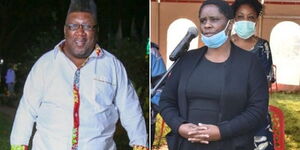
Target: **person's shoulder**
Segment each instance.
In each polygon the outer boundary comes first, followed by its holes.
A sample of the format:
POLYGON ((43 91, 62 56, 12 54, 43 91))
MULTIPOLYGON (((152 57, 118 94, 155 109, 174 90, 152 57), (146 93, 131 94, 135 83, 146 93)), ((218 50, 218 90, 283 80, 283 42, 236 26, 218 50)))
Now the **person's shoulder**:
POLYGON ((269 43, 268 40, 258 37, 257 36, 258 42, 269 43))
POLYGON ((242 60, 244 60, 248 58, 249 59, 253 59, 251 58, 256 57, 255 53, 253 53, 249 51, 243 49, 239 47, 232 42, 231 41, 232 51, 233 55, 242 60))
POLYGON ((259 37, 255 37, 257 38, 257 44, 254 46, 259 47, 263 46, 264 48, 268 48, 269 46, 269 41, 265 39, 259 37))
POLYGON ((200 48, 194 49, 189 50, 183 54, 180 58, 179 63, 181 65, 177 65, 179 66, 183 65, 184 66, 192 64, 196 62, 200 57, 202 55, 206 52, 207 48, 206 46, 200 48))
POLYGON ((63 48, 61 48, 65 41, 66 40, 63 40, 61 41, 53 47, 53 49, 48 50, 40 57, 39 58, 37 61, 37 63, 46 63, 53 62, 62 52, 63 54, 62 49, 63 48))
POLYGON ((54 64, 52 62, 54 61, 58 52, 58 50, 54 48, 54 49, 48 51, 38 58, 36 62, 35 62, 33 67, 35 68, 39 67, 37 68, 48 68, 48 65, 54 64))
POLYGON ((52 64, 53 66, 53 62, 55 57, 54 54, 55 56, 55 50, 51 50, 45 53, 36 60, 36 61, 31 68, 31 71, 30 72, 36 75, 41 75, 40 73, 44 72, 48 72, 51 67, 52 64))
POLYGON ((113 54, 108 51, 108 50, 101 48, 102 53, 103 57, 103 58, 107 59, 116 60, 114 59, 118 60, 118 58, 113 54))
POLYGON ((188 50, 186 54, 185 53, 185 57, 189 57, 198 56, 202 53, 203 53, 207 50, 207 46, 205 46, 195 49, 188 50))
POLYGON ((45 62, 43 63, 53 60, 55 58, 58 52, 59 51, 55 49, 51 49, 53 50, 50 50, 43 54, 38 60, 38 62, 45 62))
POLYGON ((108 63, 112 63, 118 65, 122 64, 122 62, 113 54, 108 51, 108 50, 101 48, 102 53, 102 57, 99 58, 108 63))
POLYGON ((270 45, 268 40, 260 38, 257 39, 261 42, 261 44, 265 49, 265 50, 269 51, 270 49, 270 45))

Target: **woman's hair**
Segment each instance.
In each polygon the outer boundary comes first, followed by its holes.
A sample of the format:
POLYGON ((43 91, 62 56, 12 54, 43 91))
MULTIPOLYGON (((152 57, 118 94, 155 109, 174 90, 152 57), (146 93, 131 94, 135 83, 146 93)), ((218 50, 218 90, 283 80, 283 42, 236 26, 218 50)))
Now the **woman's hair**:
POLYGON ((257 15, 257 17, 261 14, 263 9, 263 5, 257 0, 235 0, 235 2, 231 5, 233 6, 231 6, 234 13, 234 17, 235 16, 237 11, 241 5, 246 5, 244 4, 248 5, 254 9, 257 15))
POLYGON ((226 2, 222 0, 207 0, 205 1, 204 1, 199 10, 199 18, 201 13, 201 12, 204 6, 209 5, 213 5, 217 6, 220 12, 221 13, 228 19, 232 19, 234 18, 232 9, 227 2, 226 2))

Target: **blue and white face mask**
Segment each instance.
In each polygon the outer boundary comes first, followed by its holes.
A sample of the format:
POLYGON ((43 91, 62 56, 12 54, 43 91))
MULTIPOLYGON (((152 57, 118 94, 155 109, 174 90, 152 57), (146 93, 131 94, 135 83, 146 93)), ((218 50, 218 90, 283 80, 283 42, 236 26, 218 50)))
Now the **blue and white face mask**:
POLYGON ((234 30, 239 37, 243 39, 247 39, 251 37, 251 36, 255 34, 255 29, 256 31, 255 24, 255 23, 251 21, 237 21, 236 23, 235 21, 234 30))
POLYGON ((221 46, 225 43, 228 38, 228 36, 225 32, 229 24, 230 20, 227 23, 226 27, 224 28, 225 29, 216 34, 209 37, 205 36, 202 33, 201 35, 201 39, 208 48, 217 48, 221 46))

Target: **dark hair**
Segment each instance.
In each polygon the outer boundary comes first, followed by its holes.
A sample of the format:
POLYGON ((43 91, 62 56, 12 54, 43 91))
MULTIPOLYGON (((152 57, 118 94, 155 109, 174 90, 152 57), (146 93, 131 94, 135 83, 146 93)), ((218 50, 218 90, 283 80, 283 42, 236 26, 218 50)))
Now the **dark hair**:
POLYGON ((226 1, 220 0, 207 0, 205 1, 204 1, 199 10, 199 16, 200 18, 200 14, 204 6, 212 4, 213 5, 217 6, 220 12, 228 19, 232 19, 234 18, 232 9, 226 1))
POLYGON ((97 8, 95 3, 94 0, 71 0, 70 5, 68 10, 68 14, 72 13, 73 12, 86 12, 91 13, 95 21, 97 22, 97 8))
POLYGON ((231 5, 233 6, 231 6, 235 16, 236 14, 236 13, 240 6, 245 4, 248 5, 254 9, 257 15, 257 17, 261 14, 263 9, 263 5, 257 0, 235 0, 235 2, 231 5))
POLYGON ((152 42, 151 43, 151 48, 155 48, 155 49, 159 50, 159 47, 156 43, 152 42))

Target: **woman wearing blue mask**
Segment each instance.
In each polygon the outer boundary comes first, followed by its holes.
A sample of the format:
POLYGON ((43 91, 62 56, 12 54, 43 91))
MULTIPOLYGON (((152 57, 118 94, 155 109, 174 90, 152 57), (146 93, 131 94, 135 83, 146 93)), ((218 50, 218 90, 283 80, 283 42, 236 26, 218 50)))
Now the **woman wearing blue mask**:
POLYGON ((172 130, 167 136, 168 145, 170 150, 254 150, 253 139, 254 135, 267 114, 268 100, 268 86, 263 69, 255 55, 245 51, 233 44, 228 37, 231 26, 231 19, 233 19, 233 13, 231 8, 226 1, 220 0, 206 0, 200 7, 199 14, 201 38, 205 46, 195 50, 188 51, 185 55, 181 57, 178 63, 170 74, 162 93, 159 105, 161 115, 172 130))
MULTIPOLYGON (((243 49, 251 52, 257 55, 263 67, 269 83, 274 82, 272 67, 272 60, 271 51, 269 46, 269 42, 256 36, 255 35, 256 26, 257 20, 262 11, 263 6, 259 1, 255 0, 237 0, 232 4, 232 8, 235 16, 235 21, 233 31, 234 29, 235 33, 231 38, 234 44, 243 49)), ((273 141, 273 135, 270 122, 272 121, 269 114, 265 120, 263 125, 262 125, 260 130, 256 134, 254 138, 255 147, 260 150, 274 150, 273 141)))

